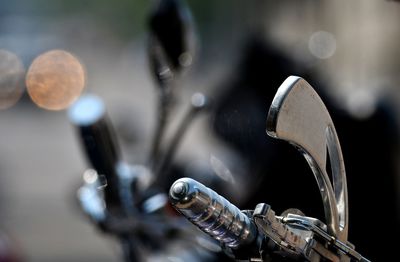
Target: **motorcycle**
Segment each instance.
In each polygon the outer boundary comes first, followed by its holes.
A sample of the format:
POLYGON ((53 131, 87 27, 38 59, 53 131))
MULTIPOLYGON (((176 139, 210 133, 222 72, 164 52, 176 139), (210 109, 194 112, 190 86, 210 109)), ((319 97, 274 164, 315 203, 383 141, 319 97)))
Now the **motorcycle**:
POLYGON ((165 132, 175 98, 175 86, 180 74, 190 63, 193 57, 191 46, 192 34, 188 10, 181 6, 181 1, 161 1, 151 16, 148 52, 150 67, 159 91, 157 123, 148 159, 145 164, 129 164, 124 161, 104 104, 100 98, 92 95, 84 96, 69 109, 69 117, 76 127, 91 167, 83 174, 83 185, 78 191, 78 198, 83 210, 100 229, 109 234, 115 235, 121 242, 125 261, 159 261, 179 259, 185 261, 221 261, 228 258, 247 261, 293 260, 308 261, 369 261, 356 251, 354 245, 348 241, 348 216, 347 184, 341 147, 331 118, 324 104, 312 87, 301 77, 289 77, 280 87, 272 103, 267 120, 267 131, 270 136, 284 140, 295 146, 302 154, 310 166, 318 185, 324 207, 325 221, 306 215, 299 209, 290 209, 277 216, 268 204, 258 204, 254 210, 241 211, 215 192, 191 178, 183 178, 172 184, 168 197, 164 189, 174 175, 169 173, 174 155, 187 130, 199 114, 210 109, 209 99, 201 93, 194 94, 191 100, 191 106, 165 148, 161 150, 164 140, 165 132), (178 216, 171 210, 168 200, 173 207, 188 220, 178 216), (189 220, 209 236, 203 235, 190 225, 189 220))

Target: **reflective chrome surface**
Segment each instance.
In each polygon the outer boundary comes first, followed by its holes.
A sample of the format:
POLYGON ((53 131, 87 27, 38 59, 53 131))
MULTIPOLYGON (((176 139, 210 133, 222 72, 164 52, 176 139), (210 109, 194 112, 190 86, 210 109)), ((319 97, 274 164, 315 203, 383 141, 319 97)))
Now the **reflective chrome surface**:
POLYGON ((270 108, 267 120, 267 133, 271 136, 287 141, 300 149, 310 166, 317 181, 323 201, 325 213, 325 217, 328 228, 328 233, 337 238, 343 242, 347 242, 348 228, 348 203, 346 179, 344 163, 340 145, 332 120, 324 104, 318 95, 314 90, 304 79, 294 76, 290 76, 279 88, 270 108), (332 170, 332 183, 330 180, 327 168, 327 158, 328 154, 332 170))
POLYGON ((92 169, 85 170, 83 177, 83 183, 82 187, 78 190, 77 195, 79 201, 81 206, 84 211, 91 219, 97 223, 100 223, 104 221, 106 217, 106 208, 103 197, 103 192, 99 189, 102 185, 100 181, 99 177, 96 171, 92 169))
MULTIPOLYGON (((266 246, 273 246, 267 242, 271 242, 275 243, 282 254, 283 257, 289 257, 298 261, 328 261, 341 262, 360 261, 366 262, 370 261, 354 250, 354 245, 348 242, 342 242, 328 233, 326 225, 317 219, 296 214, 288 213, 283 216, 275 216, 275 213, 269 205, 262 203, 257 205, 253 213, 253 219, 259 229, 267 240, 266 246)), ((274 250, 272 249, 267 251, 272 253, 274 250)))
POLYGON ((348 242, 343 242, 327 232, 327 226, 318 219, 304 216, 301 211, 293 209, 288 210, 283 216, 277 216, 268 204, 262 203, 258 204, 253 212, 242 213, 239 209, 210 189, 195 180, 188 178, 183 178, 176 181, 170 189, 170 200, 173 206, 185 217, 200 229, 221 243, 226 252, 239 261, 271 261, 270 254, 275 254, 274 258, 279 257, 290 259, 289 261, 309 261, 316 262, 323 261, 344 262, 357 261, 370 262, 356 251, 354 245, 348 242), (293 210, 296 214, 291 213, 293 210))
POLYGON ((120 204, 118 183, 116 183, 117 179, 117 166, 121 161, 121 155, 120 150, 114 131, 114 129, 107 115, 105 106, 101 98, 94 95, 86 95, 83 96, 69 108, 68 113, 70 120, 76 128, 82 143, 82 146, 91 165, 95 169, 99 175, 104 175, 108 182, 108 185, 105 189, 106 204, 112 206, 116 206, 120 204))
POLYGON ((230 247, 234 248, 240 245, 251 243, 256 238, 256 228, 249 218, 236 207, 224 198, 202 184, 190 178, 183 178, 176 181, 171 187, 169 195, 171 203, 178 211, 199 228, 219 241, 230 247))

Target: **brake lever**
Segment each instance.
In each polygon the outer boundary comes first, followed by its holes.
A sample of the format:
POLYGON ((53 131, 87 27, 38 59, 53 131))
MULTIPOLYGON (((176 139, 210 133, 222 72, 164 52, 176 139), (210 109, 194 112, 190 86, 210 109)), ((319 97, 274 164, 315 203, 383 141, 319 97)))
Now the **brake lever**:
POLYGON ((294 145, 304 156, 311 168, 318 185, 322 198, 323 202, 328 233, 337 238, 343 242, 347 242, 348 232, 348 202, 346 178, 343 156, 337 134, 332 120, 323 102, 315 91, 304 79, 294 76, 289 76, 279 88, 274 98, 267 117, 267 133, 272 137, 284 140, 294 145), (327 156, 329 156, 332 172, 332 184, 328 175, 327 164, 327 156))

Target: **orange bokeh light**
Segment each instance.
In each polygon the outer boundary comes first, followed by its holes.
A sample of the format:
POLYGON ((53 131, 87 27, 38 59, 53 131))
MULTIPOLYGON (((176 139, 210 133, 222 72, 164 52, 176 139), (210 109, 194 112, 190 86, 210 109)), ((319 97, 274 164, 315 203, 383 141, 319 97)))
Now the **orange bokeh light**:
POLYGON ((26 79, 26 84, 28 93, 34 103, 42 108, 50 110, 61 110, 66 108, 74 102, 79 97, 83 90, 85 85, 85 71, 83 66, 77 58, 68 52, 61 50, 52 50, 41 55, 36 58, 31 65, 28 71, 26 79))

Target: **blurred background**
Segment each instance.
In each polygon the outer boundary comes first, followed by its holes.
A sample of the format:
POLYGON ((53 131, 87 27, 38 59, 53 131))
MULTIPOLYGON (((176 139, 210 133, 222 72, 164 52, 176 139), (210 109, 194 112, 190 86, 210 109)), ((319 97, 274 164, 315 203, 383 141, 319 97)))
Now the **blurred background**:
MULTIPOLYGON (((153 1, 141 0, 16 0, 10 1, 0 0, 0 88, 4 90, 0 104, 0 227, 10 238, 18 254, 27 261, 117 261, 119 254, 117 244, 111 238, 99 233, 76 206, 76 192, 87 164, 65 111, 66 107, 50 110, 37 106, 25 90, 25 74, 34 59, 45 52, 55 49, 67 50, 77 57, 85 69, 85 92, 93 92, 103 98, 127 159, 132 162, 143 162, 148 150, 152 131, 155 124, 156 94, 146 55, 147 16, 153 1), (13 79, 9 79, 10 69, 13 79)), ((265 67, 258 68, 257 81, 265 81, 273 94, 283 80, 272 75, 278 67, 283 75, 302 73, 313 76, 314 81, 336 109, 360 124, 384 107, 383 117, 373 123, 345 129, 340 123, 337 129, 340 138, 345 133, 343 149, 349 176, 357 172, 349 181, 350 205, 350 218, 353 214, 351 188, 363 188, 353 195, 353 199, 361 199, 367 196, 376 200, 382 192, 390 191, 388 205, 378 201, 370 201, 360 208, 360 218, 372 213, 379 224, 379 217, 395 215, 399 210, 399 191, 397 143, 400 108, 400 4, 392 1, 376 0, 331 1, 293 0, 270 1, 252 0, 247 1, 231 0, 209 1, 187 0, 196 24, 197 43, 193 66, 186 72, 180 82, 179 108, 186 106, 192 93, 200 90, 223 104, 231 87, 239 84, 241 75, 247 68, 252 72, 253 62, 245 57, 257 57, 251 50, 260 50, 259 58, 272 59, 265 67), (365 165, 365 169, 352 168, 351 147, 357 147, 358 161, 365 165), (386 176, 390 177, 381 187, 379 181, 386 176), (273 59, 277 59, 281 62, 275 66, 273 59), (373 168, 367 166, 376 160, 373 168), (291 61, 287 66, 281 61, 291 61), (371 179, 364 183, 363 177, 371 179)), ((209 162, 210 156, 224 160, 231 137, 215 143, 228 126, 217 126, 221 114, 197 121, 184 141, 177 158, 188 164, 190 170, 209 162)), ((270 101, 265 100, 263 116, 259 121, 265 122, 270 101)), ((337 116, 339 123, 348 121, 337 116)), ((177 110, 175 118, 179 118, 181 110, 177 110)), ((233 145, 234 149, 240 151, 241 146, 233 145)), ((254 64, 263 66, 262 61, 254 64)))

